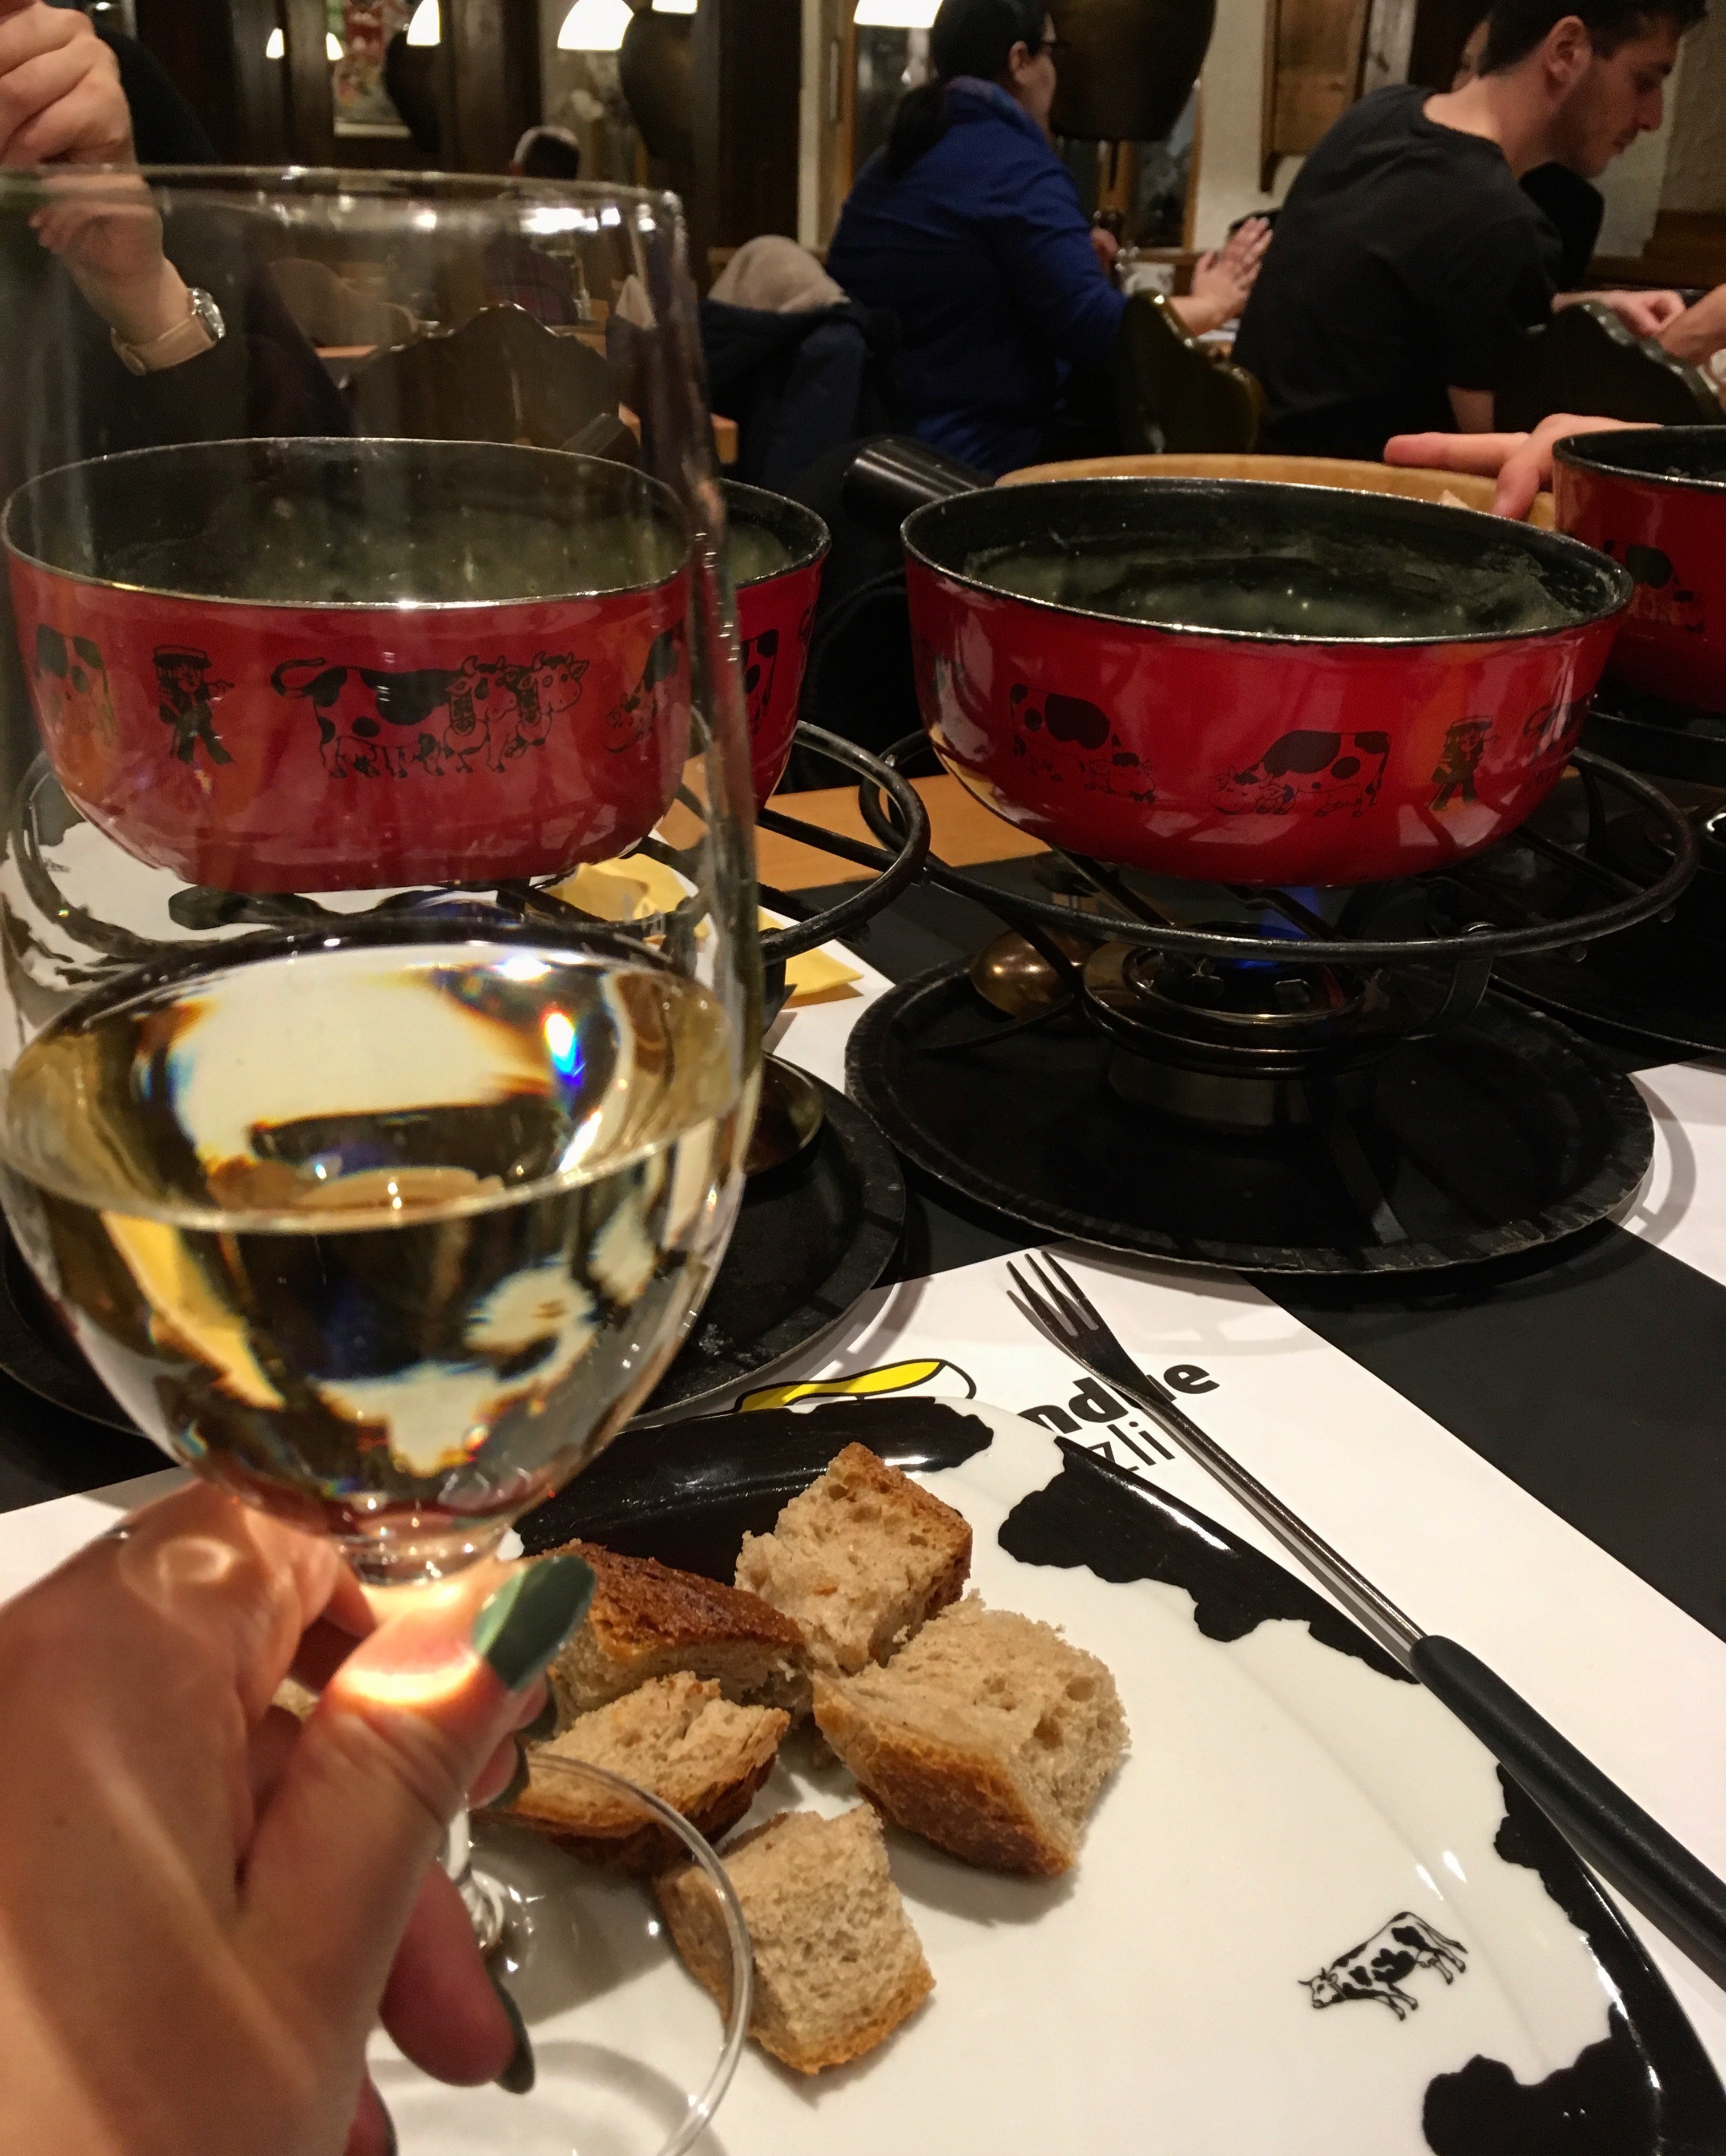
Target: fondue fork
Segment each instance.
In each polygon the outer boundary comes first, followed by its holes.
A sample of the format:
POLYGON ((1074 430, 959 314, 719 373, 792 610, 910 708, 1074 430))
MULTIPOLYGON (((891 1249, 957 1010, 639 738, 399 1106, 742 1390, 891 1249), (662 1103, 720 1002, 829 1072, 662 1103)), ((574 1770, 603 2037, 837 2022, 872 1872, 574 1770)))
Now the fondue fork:
MULTIPOLYGON (((1726 1964, 1726 1886, 1490 1669, 1456 1641, 1423 1632, 1406 1614, 1192 1420, 1169 1390, 1136 1366, 1075 1279, 1047 1253, 1025 1256, 1027 1277, 1010 1260, 1008 1268, 1026 1312, 1054 1344, 1137 1407, 1246 1507, 1326 1587, 1359 1624, 1468 1727, 1525 1789, 1646 1913, 1719 1979, 1726 1964)), ((1068 1438, 1057 1440, 1068 1462, 1102 1478, 1123 1496, 1138 1488, 1138 1476, 1068 1438)))

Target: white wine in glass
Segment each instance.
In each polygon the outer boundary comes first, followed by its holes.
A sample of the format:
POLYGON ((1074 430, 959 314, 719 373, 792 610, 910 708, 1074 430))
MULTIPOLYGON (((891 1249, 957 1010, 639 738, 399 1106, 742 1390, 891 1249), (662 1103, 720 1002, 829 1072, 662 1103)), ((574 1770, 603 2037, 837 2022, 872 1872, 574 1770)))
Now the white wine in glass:
POLYGON ((625 947, 579 951, 482 922, 465 938, 449 922, 363 928, 129 977, 37 1036, 6 1078, 0 1123, 0 1189, 20 1245, 113 1394, 145 1430, 234 1491, 338 1540, 362 1580, 381 1586, 444 1577, 491 1549, 520 1511, 580 1468, 642 1399, 682 1337, 724 1241, 742 1106, 730 1019, 706 986, 625 947))

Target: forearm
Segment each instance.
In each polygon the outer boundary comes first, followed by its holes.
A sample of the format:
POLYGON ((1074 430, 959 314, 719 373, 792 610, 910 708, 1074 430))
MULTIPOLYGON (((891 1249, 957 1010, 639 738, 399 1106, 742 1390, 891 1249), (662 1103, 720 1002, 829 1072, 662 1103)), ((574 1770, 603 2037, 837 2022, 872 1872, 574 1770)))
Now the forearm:
POLYGON ((1232 316, 1229 301, 1221 298, 1186 295, 1173 298, 1169 303, 1192 335, 1200 336, 1220 327, 1232 316))
POLYGON ((173 264, 161 254, 152 264, 141 273, 119 278, 91 270, 69 257, 66 266, 89 305, 121 341, 136 347, 147 345, 186 320, 191 306, 187 287, 173 264))

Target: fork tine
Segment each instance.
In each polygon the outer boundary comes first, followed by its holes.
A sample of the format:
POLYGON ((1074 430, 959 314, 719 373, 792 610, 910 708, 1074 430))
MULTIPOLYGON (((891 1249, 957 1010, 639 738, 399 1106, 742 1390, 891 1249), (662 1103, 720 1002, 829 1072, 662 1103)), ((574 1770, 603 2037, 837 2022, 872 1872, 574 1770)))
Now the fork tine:
POLYGON ((1046 1296, 1061 1314, 1066 1329, 1077 1339, 1087 1328, 1083 1299, 1072 1283, 1044 1253, 1039 1253, 1040 1279, 1046 1296))
MULTIPOLYGON (((1029 1281, 1010 1260, 1006 1268, 1029 1310, 1045 1331, 1076 1336, 1076 1327, 1048 1291, 1040 1276, 1034 1275, 1029 1281)), ((1031 1261, 1027 1255, 1027 1268, 1031 1261)))
POLYGON ((1099 1330, 1107 1330, 1106 1323, 1083 1290, 1059 1261, 1045 1255, 1045 1262, 1066 1290, 1074 1306, 1083 1319, 1099 1330))

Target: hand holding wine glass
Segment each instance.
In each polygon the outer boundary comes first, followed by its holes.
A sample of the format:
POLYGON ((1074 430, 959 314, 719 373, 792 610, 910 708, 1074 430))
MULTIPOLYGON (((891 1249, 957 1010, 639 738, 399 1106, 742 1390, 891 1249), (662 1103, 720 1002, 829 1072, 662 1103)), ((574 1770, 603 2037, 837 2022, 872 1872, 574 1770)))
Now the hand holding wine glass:
POLYGON ((379 1627, 332 1547, 198 1484, 143 1510, 0 1611, 0 1722, 8 1732, 8 1768, 0 1791, 0 2024, 8 2029, 4 2113, 20 2148, 125 2148, 131 2156, 385 2156, 392 2135, 362 2063, 366 2038, 379 2015, 401 2049, 430 2074, 455 2083, 532 2079, 525 2034, 485 1974, 464 1910, 432 1856, 444 1824, 467 1793, 493 1797, 514 1770, 513 1730, 540 1708, 540 1670, 584 1607, 592 1578, 575 1559, 518 1569, 506 1586, 475 1570, 442 1599, 379 1627), (319 1707, 303 1728, 270 1702, 290 1670, 322 1689, 319 1707))

